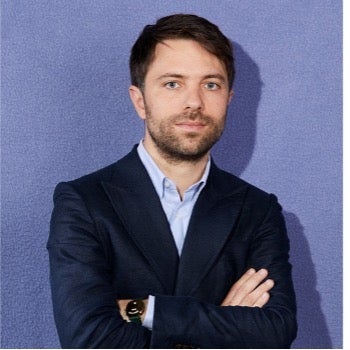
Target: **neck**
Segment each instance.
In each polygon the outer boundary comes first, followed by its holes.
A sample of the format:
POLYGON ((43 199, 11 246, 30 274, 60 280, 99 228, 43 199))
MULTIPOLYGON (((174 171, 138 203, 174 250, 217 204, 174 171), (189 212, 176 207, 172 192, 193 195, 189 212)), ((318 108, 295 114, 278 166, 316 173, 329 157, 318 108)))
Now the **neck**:
POLYGON ((202 157, 198 159, 189 161, 186 160, 174 159, 165 156, 153 145, 145 142, 144 146, 155 162, 164 175, 175 183, 178 191, 181 198, 183 198, 184 192, 192 185, 199 181, 203 175, 206 166, 209 158, 209 152, 202 157))

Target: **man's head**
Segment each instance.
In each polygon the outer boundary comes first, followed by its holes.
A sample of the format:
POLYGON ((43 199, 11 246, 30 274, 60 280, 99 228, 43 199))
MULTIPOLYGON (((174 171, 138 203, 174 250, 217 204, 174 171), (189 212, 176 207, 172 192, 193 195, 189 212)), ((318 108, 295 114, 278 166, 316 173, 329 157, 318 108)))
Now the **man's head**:
POLYGON ((225 66, 229 83, 229 87, 232 88, 235 72, 232 46, 229 39, 225 37, 216 25, 201 17, 189 14, 176 14, 161 18, 153 25, 147 25, 142 32, 132 48, 130 59, 130 72, 132 85, 136 86, 142 90, 144 87, 144 82, 148 69, 154 58, 155 51, 157 44, 161 43, 169 39, 187 39, 195 41, 206 50, 218 58, 225 66))
POLYGON ((217 27, 204 19, 193 15, 174 15, 159 20, 155 26, 146 26, 133 48, 130 62, 133 85, 129 89, 130 97, 140 118, 146 122, 144 145, 151 155, 176 162, 187 161, 195 162, 206 159, 211 148, 219 139, 224 129, 228 105, 233 95, 232 84, 234 72, 233 67, 232 48, 228 39, 224 37, 217 27))

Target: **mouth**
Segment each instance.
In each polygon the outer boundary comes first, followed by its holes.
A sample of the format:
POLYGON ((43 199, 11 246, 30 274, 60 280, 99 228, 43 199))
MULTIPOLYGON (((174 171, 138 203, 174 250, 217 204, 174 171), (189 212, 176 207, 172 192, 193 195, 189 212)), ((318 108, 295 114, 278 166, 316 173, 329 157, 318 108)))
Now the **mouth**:
POLYGON ((192 132, 197 132, 203 130, 207 125, 206 123, 199 121, 183 121, 175 124, 177 127, 185 131, 192 132))

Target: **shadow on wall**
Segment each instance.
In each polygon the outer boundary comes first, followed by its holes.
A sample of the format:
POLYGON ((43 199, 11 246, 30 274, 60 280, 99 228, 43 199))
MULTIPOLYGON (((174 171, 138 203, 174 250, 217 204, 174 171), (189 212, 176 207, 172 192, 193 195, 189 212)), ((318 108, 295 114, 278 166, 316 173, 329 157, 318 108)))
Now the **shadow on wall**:
MULTIPOLYGON (((239 176, 243 173, 250 161, 253 154, 256 138, 257 112, 263 84, 261 80, 258 66, 242 48, 239 44, 233 43, 235 51, 236 76, 234 86, 235 95, 228 112, 227 121, 225 131, 220 141, 214 148, 212 152, 216 163, 221 167, 239 176)), ((293 266, 293 275, 296 293, 298 310, 298 335, 293 344, 293 348, 331 348, 332 346, 325 318, 322 312, 320 296, 316 289, 316 274, 312 260, 309 247, 303 228, 295 214, 284 212, 291 245, 291 262, 293 266)))
POLYGON ((234 50, 236 74, 234 84, 234 97, 229 107, 225 129, 221 139, 214 147, 212 152, 215 160, 221 167, 233 173, 238 176, 241 175, 249 163, 254 150, 256 134, 256 125, 257 111, 260 99, 263 84, 260 78, 259 68, 256 64, 244 51, 240 45, 233 42, 234 50))
POLYGON ((293 344, 292 348, 332 348, 332 345, 324 314, 322 313, 320 296, 316 288, 317 279, 315 269, 312 260, 308 242, 304 234, 304 229, 296 215, 285 211, 284 215, 290 240, 291 250, 291 255, 290 259, 293 266, 293 279, 296 292, 298 312, 297 316, 298 320, 298 336, 293 344))

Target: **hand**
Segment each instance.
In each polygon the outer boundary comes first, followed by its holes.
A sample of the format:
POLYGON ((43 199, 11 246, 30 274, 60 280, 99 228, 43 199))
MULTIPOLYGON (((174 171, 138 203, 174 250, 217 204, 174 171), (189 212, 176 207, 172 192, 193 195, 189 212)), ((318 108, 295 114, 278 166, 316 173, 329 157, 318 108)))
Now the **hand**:
MULTIPOLYGON (((116 300, 117 304, 118 304, 120 313, 122 317, 125 321, 130 322, 130 321, 128 317, 125 312, 125 311, 127 304, 133 299, 119 299, 121 300, 116 300)), ((143 322, 146 313, 148 301, 148 299, 143 299, 144 305, 145 305, 145 309, 142 315, 141 316, 141 321, 143 322)))
POLYGON ((274 284, 273 280, 269 279, 262 283, 262 282, 267 276, 269 272, 265 269, 260 269, 258 272, 253 269, 249 269, 237 282, 235 282, 226 296, 221 305, 222 306, 235 306, 262 307, 267 303, 270 297, 269 291, 273 288, 274 284))

